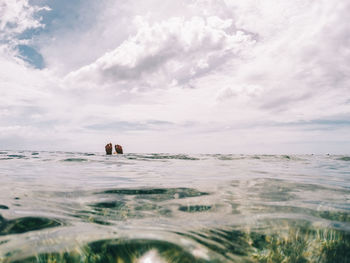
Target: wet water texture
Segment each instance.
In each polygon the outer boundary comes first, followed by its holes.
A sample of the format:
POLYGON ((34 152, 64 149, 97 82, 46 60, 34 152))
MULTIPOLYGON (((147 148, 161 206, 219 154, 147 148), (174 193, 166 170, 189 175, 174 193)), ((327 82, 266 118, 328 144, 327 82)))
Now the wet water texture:
POLYGON ((284 262, 350 262, 350 156, 282 155, 211 155, 131 154, 108 156, 98 153, 36 152, 26 151, 18 152, 3 150, 0 155, 0 262, 141 262, 284 262))

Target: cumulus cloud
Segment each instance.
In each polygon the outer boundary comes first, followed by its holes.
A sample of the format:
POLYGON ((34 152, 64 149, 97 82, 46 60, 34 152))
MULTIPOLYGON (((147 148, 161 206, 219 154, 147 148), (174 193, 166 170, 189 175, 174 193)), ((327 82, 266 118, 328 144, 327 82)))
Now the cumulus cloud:
POLYGON ((33 29, 45 26, 40 22, 40 18, 36 17, 38 12, 44 10, 49 10, 49 7, 42 7, 34 6, 29 4, 28 0, 15 0, 17 1, 9 0, 0 0, 0 36, 1 42, 6 41, 14 41, 14 37, 24 32, 29 29, 33 29))
POLYGON ((217 100, 220 102, 231 99, 232 97, 241 96, 255 97, 259 95, 260 94, 262 89, 260 86, 256 85, 247 85, 245 86, 239 86, 234 88, 226 87, 219 90, 217 94, 217 100))
POLYGON ((22 42, 21 33, 43 27, 50 17, 40 20, 40 8, 32 5, 26 0, 16 1, 0 0, 0 27, 1 31, 0 62, 0 146, 26 145, 44 149, 49 145, 54 149, 66 149, 97 150, 107 140, 122 142, 129 151, 205 152, 209 143, 213 152, 329 152, 328 147, 342 153, 350 145, 343 142, 349 141, 350 88, 350 25, 346 21, 350 8, 349 0, 328 1, 298 0, 294 1, 272 0, 198 0, 188 1, 146 0, 142 2, 136 0, 118 1, 106 0, 97 3, 90 1, 74 5, 73 13, 80 19, 63 21, 60 13, 54 13, 60 4, 69 5, 69 1, 53 0, 51 28, 26 39, 39 47, 48 67, 43 70, 32 69, 12 48, 22 42), (94 12, 82 12, 82 10, 92 10, 92 3, 94 12))
POLYGON ((141 17, 136 18, 138 33, 124 42, 114 50, 107 53, 93 63, 69 74, 67 80, 73 82, 73 86, 83 84, 86 88, 86 83, 92 83, 112 85, 117 88, 116 84, 127 85, 131 83, 139 87, 163 88, 173 85, 187 85, 190 80, 212 71, 230 59, 239 58, 241 52, 254 43, 250 36, 240 31, 229 33, 229 29, 232 25, 232 20, 223 20, 218 17, 213 16, 208 18, 194 17, 189 20, 176 17, 151 25, 141 17))
MULTIPOLYGON (((229 64, 215 79, 216 86, 221 86, 216 96, 222 103, 234 105, 256 111, 257 114, 249 115, 254 120, 263 113, 265 119, 282 122, 289 121, 306 121, 318 118, 326 118, 330 116, 343 118, 349 114, 349 99, 348 92, 350 71, 348 45, 350 28, 348 24, 344 23, 345 13, 350 11, 350 4, 346 1, 329 2, 325 1, 298 1, 294 2, 276 1, 266 1, 262 2, 250 1, 232 1, 226 0, 226 4, 232 9, 236 27, 244 31, 246 30, 256 35, 257 43, 251 51, 249 59, 245 60, 238 64, 234 63, 229 64), (256 86, 260 87, 258 92, 248 100, 243 96, 248 91, 243 87, 256 86)), ((209 78, 201 81, 201 85, 213 85, 209 78)))
POLYGON ((40 22, 40 18, 35 17, 35 14, 39 11, 43 9, 29 4, 27 0, 10 1, 2 0, 0 2, 0 84, 1 86, 0 91, 1 95, 0 98, 1 105, 7 113, 13 108, 17 106, 26 104, 31 106, 30 102, 33 98, 37 98, 41 96, 46 88, 42 79, 45 78, 45 73, 42 74, 28 67, 26 63, 19 57, 15 48, 18 43, 26 40, 25 38, 19 39, 19 35, 27 30, 44 26, 40 22))

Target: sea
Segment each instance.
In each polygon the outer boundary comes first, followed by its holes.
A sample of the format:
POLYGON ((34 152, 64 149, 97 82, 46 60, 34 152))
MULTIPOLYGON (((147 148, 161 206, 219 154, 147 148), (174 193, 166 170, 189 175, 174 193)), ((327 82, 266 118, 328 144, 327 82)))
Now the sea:
POLYGON ((102 153, 79 152, 10 151, 4 150, 0 152, 0 262, 78 262, 157 263, 176 262, 180 263, 213 262, 281 262, 285 263, 324 262, 337 263, 350 262, 350 156, 340 155, 241 155, 213 154, 209 155, 175 154, 128 154, 107 156, 102 153))

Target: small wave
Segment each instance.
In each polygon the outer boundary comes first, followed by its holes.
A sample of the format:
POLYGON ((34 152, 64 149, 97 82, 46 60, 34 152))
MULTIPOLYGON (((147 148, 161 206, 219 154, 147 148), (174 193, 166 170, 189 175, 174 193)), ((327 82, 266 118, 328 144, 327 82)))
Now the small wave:
POLYGON ((42 229, 56 227, 62 225, 62 224, 55 220, 47 218, 41 217, 27 217, 19 218, 11 220, 8 220, 4 219, 0 214, 0 236, 2 235, 15 234, 23 233, 36 230, 40 230, 42 229))
POLYGON ((153 189, 116 189, 104 191, 103 193, 110 194, 114 194, 131 195, 140 195, 159 194, 165 194, 167 191, 167 189, 163 188, 155 188, 153 189))
POLYGON ((219 154, 213 155, 215 157, 219 160, 227 161, 232 160, 241 160, 246 159, 246 156, 237 156, 229 154, 230 155, 219 154))
POLYGON ((350 161, 350 157, 349 156, 345 156, 340 158, 336 159, 338 160, 345 161, 350 161))
POLYGON ((93 223, 95 224, 107 226, 111 225, 111 223, 110 223, 105 220, 105 216, 104 215, 102 220, 94 216, 91 216, 91 211, 90 214, 87 215, 81 214, 70 215, 76 218, 78 218, 84 221, 89 223, 93 223))
POLYGON ((219 160, 227 161, 230 160, 234 160, 236 159, 230 156, 220 156, 216 158, 219 160))
POLYGON ((80 158, 69 158, 62 160, 65 162, 84 162, 88 161, 88 159, 80 158))
POLYGON ((282 159, 283 159, 291 161, 305 161, 305 158, 301 157, 303 156, 289 155, 283 155, 279 157, 282 159))
POLYGON ((25 155, 18 155, 14 154, 12 155, 7 155, 8 157, 22 159, 26 157, 25 155))
POLYGON ((7 243, 11 240, 2 240, 1 242, 0 240, 0 245, 2 245, 7 243))
POLYGON ((185 212, 193 213, 198 212, 203 212, 208 211, 212 209, 212 206, 204 205, 191 205, 189 206, 180 206, 178 210, 185 212))
POLYGON ((258 159, 256 160, 262 159, 258 156, 253 156, 250 158, 254 159, 258 159))
POLYGON ((148 199, 163 200, 177 199, 175 198, 181 199, 183 198, 196 197, 210 194, 206 192, 201 192, 195 189, 189 188, 152 188, 150 189, 115 189, 107 190, 100 193, 105 194, 130 195, 135 195, 148 199))
POLYGON ((149 155, 131 155, 126 157, 129 159, 142 159, 161 160, 168 160, 172 159, 179 160, 199 160, 201 159, 197 158, 182 154, 171 155, 163 154, 151 154, 149 155))
POLYGON ((119 209, 125 206, 125 202, 119 201, 112 201, 108 202, 102 202, 93 204, 90 206, 97 208, 108 208, 119 209))
MULTIPOLYGON (((159 188, 153 188, 151 189, 113 189, 98 193, 96 194, 103 194, 99 202, 90 203, 89 206, 93 209, 83 212, 85 213, 79 212, 79 217, 85 220, 86 218, 93 219, 95 224, 96 219, 100 221, 105 221, 107 220, 111 222, 134 218, 142 218, 156 216, 170 216, 172 213, 172 209, 165 204, 164 202, 176 199, 183 199, 208 195, 208 193, 188 188, 176 188, 172 189, 167 188, 163 189, 159 188)), ((179 211, 194 213, 195 212, 202 212, 211 210, 212 207, 208 205, 199 205, 183 206, 179 206, 179 211)))

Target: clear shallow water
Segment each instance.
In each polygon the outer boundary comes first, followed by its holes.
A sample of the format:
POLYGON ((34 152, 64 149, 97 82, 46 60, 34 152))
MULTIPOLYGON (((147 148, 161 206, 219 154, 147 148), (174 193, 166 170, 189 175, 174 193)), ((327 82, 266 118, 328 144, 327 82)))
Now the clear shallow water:
POLYGON ((131 154, 108 156, 96 153, 40 152, 25 152, 0 151, 0 262, 202 262, 350 262, 350 156, 306 156, 186 155, 154 154, 131 154))

